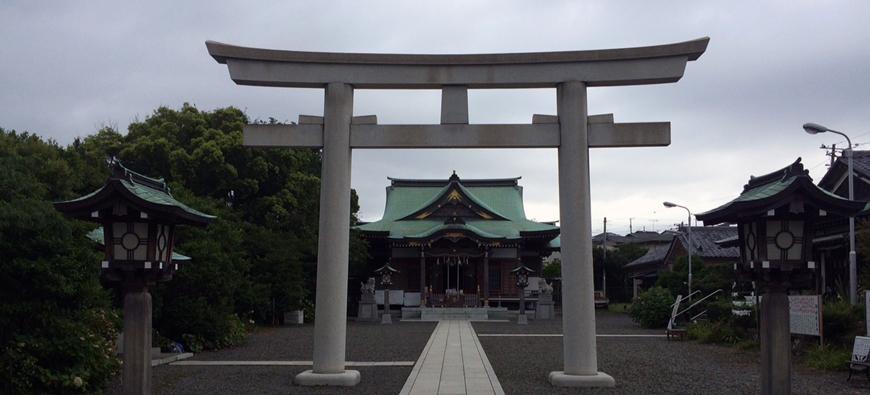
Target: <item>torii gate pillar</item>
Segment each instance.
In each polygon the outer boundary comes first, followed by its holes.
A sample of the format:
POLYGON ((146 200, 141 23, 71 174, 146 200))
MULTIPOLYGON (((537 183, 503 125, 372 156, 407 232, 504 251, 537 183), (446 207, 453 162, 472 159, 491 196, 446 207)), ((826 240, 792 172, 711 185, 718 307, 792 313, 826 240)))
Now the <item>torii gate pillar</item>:
POLYGON ((560 145, 558 149, 558 168, 560 215, 560 225, 562 245, 576 248, 562 248, 562 299, 563 343, 564 371, 550 372, 549 379, 552 384, 558 386, 615 386, 613 377, 597 371, 596 330, 595 324, 594 293, 588 291, 594 288, 592 259, 590 185, 587 115, 587 101, 586 84, 576 81, 561 83, 557 88, 557 108, 560 130, 560 145))
POLYGON ((341 83, 329 83, 325 90, 323 130, 323 143, 319 220, 317 277, 316 281, 313 369, 296 375, 296 383, 303 385, 328 385, 353 386, 360 382, 360 373, 355 370, 345 370, 345 353, 350 215, 351 167, 350 129, 353 105, 353 89, 350 85, 341 83))
POLYGON ((241 47, 208 41, 209 54, 220 63, 227 64, 232 80, 241 85, 325 88, 325 117, 301 117, 298 125, 247 125, 244 132, 244 145, 266 147, 323 147, 313 369, 295 376, 298 385, 356 385, 360 380, 359 372, 345 369, 346 311, 349 242, 351 149, 382 148, 557 148, 563 265, 562 269, 564 370, 550 373, 549 380, 555 386, 615 386, 614 378, 597 371, 592 262, 589 147, 615 147, 664 146, 671 144, 669 122, 614 123, 612 114, 588 116, 586 87, 669 83, 678 81, 683 75, 687 62, 698 59, 707 48, 708 37, 686 42, 648 47, 579 51, 507 54, 439 55, 354 54, 287 51, 241 47), (533 116, 531 124, 468 124, 467 89, 503 89, 507 88, 557 88, 558 116, 533 116), (353 117, 353 89, 442 89, 441 125, 378 125, 375 116, 353 117))

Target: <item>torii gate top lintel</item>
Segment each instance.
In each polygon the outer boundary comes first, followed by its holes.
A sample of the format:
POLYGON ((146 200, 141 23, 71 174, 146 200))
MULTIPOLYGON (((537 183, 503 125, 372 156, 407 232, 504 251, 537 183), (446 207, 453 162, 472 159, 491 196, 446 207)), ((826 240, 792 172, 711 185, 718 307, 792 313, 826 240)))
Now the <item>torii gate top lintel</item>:
POLYGON ((662 45, 626 48, 574 51, 486 54, 396 54, 309 52, 253 48, 208 41, 206 45, 210 55, 221 64, 227 64, 232 78, 238 84, 249 85, 293 87, 322 87, 331 82, 343 82, 360 89, 436 89, 452 85, 459 85, 474 89, 489 88, 537 88, 554 87, 565 81, 582 81, 588 86, 613 86, 676 82, 682 77, 686 62, 696 60, 705 52, 710 38, 706 37, 689 41, 662 45))

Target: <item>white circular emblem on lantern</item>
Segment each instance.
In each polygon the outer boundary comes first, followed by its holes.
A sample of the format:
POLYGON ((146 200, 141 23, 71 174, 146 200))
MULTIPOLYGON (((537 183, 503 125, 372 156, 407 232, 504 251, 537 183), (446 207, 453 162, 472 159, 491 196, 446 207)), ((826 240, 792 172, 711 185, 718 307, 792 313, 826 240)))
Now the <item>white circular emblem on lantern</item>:
POLYGON ((775 237, 775 243, 780 249, 787 250, 793 246, 795 242, 795 237, 791 232, 783 230, 778 233, 775 237))
POLYGON ((121 243, 123 247, 127 250, 133 250, 140 245, 140 239, 135 233, 131 232, 126 232, 122 237, 121 243))

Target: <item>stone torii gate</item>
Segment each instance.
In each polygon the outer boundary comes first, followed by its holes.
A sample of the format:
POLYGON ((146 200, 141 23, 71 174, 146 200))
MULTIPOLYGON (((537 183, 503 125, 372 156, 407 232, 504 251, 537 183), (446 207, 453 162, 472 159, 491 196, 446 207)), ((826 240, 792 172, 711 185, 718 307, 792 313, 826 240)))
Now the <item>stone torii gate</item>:
POLYGON ((587 87, 669 83, 678 81, 683 75, 687 62, 698 59, 706 49, 709 37, 680 43, 632 48, 558 52, 460 55, 414 55, 306 52, 251 48, 206 41, 208 52, 217 62, 227 65, 232 80, 241 85, 316 88, 325 88, 324 117, 301 116, 297 125, 247 125, 244 131, 244 145, 264 147, 315 147, 323 149, 321 183, 313 369, 296 375, 295 382, 302 385, 356 385, 360 380, 359 371, 345 370, 345 354, 352 149, 379 148, 557 148, 561 230, 564 370, 550 373, 549 380, 555 386, 614 386, 613 377, 598 371, 596 350, 588 147, 666 146, 670 144, 670 123, 614 123, 612 114, 587 116, 587 87), (557 88, 557 116, 535 115, 531 124, 468 124, 467 90, 494 88, 557 88), (375 116, 353 117, 353 89, 442 89, 441 125, 378 125, 375 116))

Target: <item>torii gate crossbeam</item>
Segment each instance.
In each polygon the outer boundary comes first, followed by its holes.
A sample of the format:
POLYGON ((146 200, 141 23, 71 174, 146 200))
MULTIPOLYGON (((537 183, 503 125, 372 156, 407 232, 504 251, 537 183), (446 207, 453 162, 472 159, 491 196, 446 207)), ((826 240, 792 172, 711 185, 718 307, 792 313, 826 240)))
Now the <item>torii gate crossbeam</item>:
POLYGON ((207 50, 214 59, 228 67, 232 80, 241 85, 325 88, 324 117, 301 116, 297 125, 247 125, 244 134, 244 145, 267 147, 323 147, 321 183, 313 369, 296 375, 295 381, 302 385, 356 385, 360 379, 359 371, 345 370, 346 315, 348 268, 351 168, 352 149, 377 148, 557 148, 562 250, 563 333, 564 371, 550 372, 549 381, 556 386, 615 386, 613 378, 597 369, 593 283, 588 147, 664 146, 670 144, 670 123, 614 123, 612 115, 587 116, 587 87, 664 83, 677 82, 683 75, 687 61, 696 60, 705 52, 709 37, 675 44, 621 49, 533 53, 458 55, 413 55, 304 52, 249 48, 206 41, 207 50), (534 88, 557 88, 557 116, 535 115, 531 124, 507 125, 468 124, 467 89, 534 88), (442 89, 441 125, 378 125, 375 116, 353 117, 353 89, 442 89))

